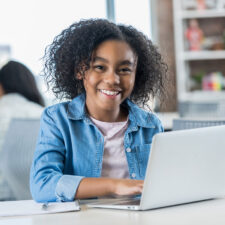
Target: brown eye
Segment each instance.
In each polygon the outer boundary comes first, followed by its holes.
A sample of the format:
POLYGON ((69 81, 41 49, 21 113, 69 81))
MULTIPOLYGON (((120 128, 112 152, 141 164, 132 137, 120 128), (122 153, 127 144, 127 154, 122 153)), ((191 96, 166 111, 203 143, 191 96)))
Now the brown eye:
POLYGON ((120 71, 122 73, 131 73, 133 71, 129 68, 121 68, 120 71))
POLYGON ((95 65, 97 66, 94 66, 94 69, 101 71, 105 70, 104 69, 104 66, 99 65, 95 65))

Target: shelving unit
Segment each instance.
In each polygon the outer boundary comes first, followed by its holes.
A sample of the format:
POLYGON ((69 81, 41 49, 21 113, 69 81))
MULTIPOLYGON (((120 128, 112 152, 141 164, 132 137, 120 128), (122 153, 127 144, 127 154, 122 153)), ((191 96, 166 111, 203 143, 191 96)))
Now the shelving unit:
MULTIPOLYGON (((183 10, 178 13, 178 17, 182 18, 182 19, 199 18, 212 18, 221 17, 225 17, 225 9, 209 9, 211 10, 205 9, 207 10, 201 10, 203 11, 197 10, 183 10)), ((181 0, 180 1, 181 3, 181 0)))
MULTIPOLYGON (((205 10, 190 9, 192 10, 184 9, 182 4, 184 0, 173 0, 174 26, 175 38, 176 58, 177 90, 178 104, 186 101, 205 102, 209 101, 213 102, 218 101, 224 101, 225 106, 225 90, 217 91, 204 91, 200 89, 193 89, 193 70, 197 71, 195 70, 210 72, 217 71, 217 69, 222 72, 225 77, 225 49, 215 50, 208 50, 190 51, 187 47, 187 42, 185 39, 185 32, 188 26, 189 19, 197 19, 200 25, 203 25, 203 33, 208 32, 207 24, 213 24, 215 19, 215 26, 219 23, 225 32, 225 8, 203 9, 205 10)), ((216 34, 218 36, 218 29, 216 34)))
POLYGON ((212 60, 221 59, 225 59, 225 50, 209 51, 210 50, 206 51, 206 50, 204 51, 195 51, 197 52, 191 51, 185 51, 183 54, 183 60, 187 60, 185 61, 192 60, 212 60))

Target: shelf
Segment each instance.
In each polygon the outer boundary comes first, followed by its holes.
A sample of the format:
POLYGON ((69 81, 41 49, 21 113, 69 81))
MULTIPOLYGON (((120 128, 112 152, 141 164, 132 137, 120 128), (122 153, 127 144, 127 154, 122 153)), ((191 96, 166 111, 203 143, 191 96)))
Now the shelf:
POLYGON ((210 91, 198 90, 200 91, 195 91, 183 93, 180 97, 179 100, 184 101, 189 101, 191 100, 193 102, 210 102, 221 101, 225 101, 225 92, 224 90, 220 91, 210 91))
POLYGON ((179 17, 184 19, 193 18, 210 18, 225 17, 225 9, 220 9, 222 10, 201 10, 203 11, 197 10, 184 10, 179 12, 178 15, 179 17))
POLYGON ((183 59, 187 61, 196 60, 212 60, 221 59, 225 59, 225 50, 218 50, 214 51, 187 51, 183 53, 183 59))
POLYGON ((225 103, 225 90, 214 91, 212 90, 194 90, 196 91, 192 91, 186 92, 184 93, 180 96, 182 100, 184 100, 194 102, 206 102, 210 103, 217 102, 221 102, 221 101, 225 103))

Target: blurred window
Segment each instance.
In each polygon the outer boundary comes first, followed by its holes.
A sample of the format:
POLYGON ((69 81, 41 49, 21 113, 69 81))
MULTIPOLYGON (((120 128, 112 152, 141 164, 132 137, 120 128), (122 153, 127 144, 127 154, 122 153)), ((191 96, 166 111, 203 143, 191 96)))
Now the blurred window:
POLYGON ((0 45, 11 45, 11 57, 26 64, 35 74, 39 73, 42 67, 40 58, 44 55, 44 50, 46 46, 50 44, 55 36, 74 22, 79 20, 82 18, 86 19, 89 18, 106 18, 106 4, 105 0, 64 0, 66 1, 58 0, 9 0, 5 1, 1 1, 0 26, 1 35, 0 36, 0 45))
POLYGON ((144 33, 145 34, 150 38, 152 38, 151 30, 150 13, 150 0, 115 0, 115 22, 133 26, 144 33))

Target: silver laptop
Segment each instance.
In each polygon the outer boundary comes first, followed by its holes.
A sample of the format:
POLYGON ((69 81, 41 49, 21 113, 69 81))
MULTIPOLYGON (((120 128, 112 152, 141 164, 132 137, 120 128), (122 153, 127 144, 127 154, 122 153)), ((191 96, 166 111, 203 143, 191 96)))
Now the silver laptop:
POLYGON ((178 131, 156 134, 153 139, 151 151, 146 173, 142 195, 139 197, 115 199, 100 199, 89 202, 88 207, 110 208, 136 210, 145 210, 169 206, 210 199, 224 197, 225 195, 225 126, 217 126, 213 127, 201 128, 178 131))

